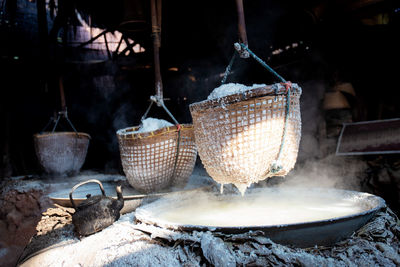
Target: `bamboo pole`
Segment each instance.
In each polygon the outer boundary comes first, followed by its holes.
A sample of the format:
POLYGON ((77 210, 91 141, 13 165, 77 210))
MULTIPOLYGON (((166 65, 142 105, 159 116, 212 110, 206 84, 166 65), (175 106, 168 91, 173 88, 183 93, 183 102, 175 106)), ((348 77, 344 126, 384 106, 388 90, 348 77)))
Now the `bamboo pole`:
MULTIPOLYGON (((246 29, 244 12, 243 1, 244 0, 236 0, 237 11, 238 15, 238 28, 239 42, 245 44, 247 47, 248 43, 246 29)), ((243 58, 248 58, 249 56, 249 54, 244 52, 239 55, 243 58)))
MULTIPOLYGON (((161 31, 160 22, 158 16, 158 15, 162 12, 156 9, 161 9, 161 2, 162 1, 158 0, 160 6, 156 6, 156 0, 151 0, 151 13, 152 29, 153 43, 154 63, 155 81, 155 85, 156 95, 158 99, 158 101, 163 102, 163 88, 161 74, 160 65, 159 50, 161 45, 160 40, 160 35, 161 31)), ((158 106, 161 106, 161 104, 157 103, 158 106)))

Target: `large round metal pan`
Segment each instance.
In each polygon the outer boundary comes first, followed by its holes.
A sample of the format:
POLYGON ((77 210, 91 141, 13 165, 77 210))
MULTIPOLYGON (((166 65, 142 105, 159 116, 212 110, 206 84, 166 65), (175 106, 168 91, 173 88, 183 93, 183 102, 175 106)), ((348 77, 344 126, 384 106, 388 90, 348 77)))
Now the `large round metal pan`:
MULTIPOLYGON (((353 204, 359 207, 359 212, 344 216, 321 220, 298 223, 273 225, 256 225, 232 227, 218 226, 211 226, 187 224, 182 224, 170 221, 160 219, 159 213, 177 206, 182 206, 188 198, 194 199, 193 195, 183 194, 181 198, 169 199, 167 201, 163 198, 151 203, 138 208, 135 214, 136 220, 144 223, 156 225, 165 228, 183 231, 205 231, 220 232, 228 234, 234 234, 245 233, 251 231, 261 231, 263 235, 269 238, 276 243, 291 245, 298 247, 311 247, 317 245, 329 246, 348 237, 371 219, 377 211, 385 207, 385 202, 382 198, 366 193, 353 191, 322 188, 304 188, 305 192, 312 194, 321 194, 321 196, 332 193, 337 194, 339 198, 342 197, 351 198, 353 204)), ((255 189, 245 194, 251 194, 255 192, 270 193, 274 190, 280 190, 282 189, 265 188, 260 189, 255 189)), ((229 198, 229 195, 219 196, 225 198, 229 198)), ((280 202, 279 197, 275 201, 280 202)), ((212 195, 217 193, 208 193, 212 195)))

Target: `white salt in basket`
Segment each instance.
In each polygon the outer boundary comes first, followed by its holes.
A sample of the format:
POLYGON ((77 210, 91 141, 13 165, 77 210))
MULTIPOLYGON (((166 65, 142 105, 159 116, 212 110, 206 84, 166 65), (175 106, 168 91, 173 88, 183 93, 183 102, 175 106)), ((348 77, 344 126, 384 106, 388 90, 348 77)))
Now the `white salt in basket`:
POLYGON ((301 133, 300 99, 301 89, 297 84, 292 84, 289 92, 283 85, 278 83, 273 85, 256 88, 239 93, 196 103, 190 105, 190 110, 193 120, 195 138, 200 158, 209 175, 220 184, 234 183, 238 188, 244 189, 252 183, 260 181, 272 176, 284 176, 294 167, 297 157, 301 133), (281 168, 276 168, 277 164, 281 168))
POLYGON ((166 127, 154 131, 146 132, 138 132, 139 127, 131 127, 117 131, 120 153, 123 169, 128 181, 132 187, 140 191, 147 193, 155 192, 170 186, 177 186, 182 187, 187 183, 188 179, 192 172, 195 164, 197 153, 194 137, 193 126, 190 124, 182 124, 182 125, 166 127))

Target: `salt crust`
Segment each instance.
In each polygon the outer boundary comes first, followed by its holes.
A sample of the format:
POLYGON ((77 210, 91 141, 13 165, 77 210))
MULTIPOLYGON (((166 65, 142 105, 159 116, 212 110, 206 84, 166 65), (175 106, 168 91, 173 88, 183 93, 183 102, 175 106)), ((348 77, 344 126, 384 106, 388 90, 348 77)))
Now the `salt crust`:
POLYGON ((266 84, 254 84, 251 86, 247 86, 242 84, 236 83, 227 83, 229 84, 224 84, 214 89, 210 94, 206 100, 210 100, 220 98, 226 96, 245 92, 252 89, 266 86, 266 84))
POLYGON ((165 127, 169 127, 173 126, 173 124, 167 121, 162 119, 158 119, 150 117, 144 120, 143 120, 138 130, 133 132, 125 131, 132 128, 133 127, 130 127, 118 130, 117 133, 119 135, 141 133, 156 131, 157 130, 165 127))

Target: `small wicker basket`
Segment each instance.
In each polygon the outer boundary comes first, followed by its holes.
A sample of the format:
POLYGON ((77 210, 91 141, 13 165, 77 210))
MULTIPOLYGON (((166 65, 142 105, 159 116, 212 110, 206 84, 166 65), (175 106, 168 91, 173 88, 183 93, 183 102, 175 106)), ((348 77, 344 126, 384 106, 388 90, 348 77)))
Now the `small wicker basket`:
POLYGON ((81 168, 85 161, 89 144, 90 137, 88 134, 79 132, 56 132, 52 133, 43 133, 34 135, 34 141, 36 154, 40 164, 47 173, 52 174, 70 174, 78 172, 81 168))
POLYGON ((177 154, 178 126, 167 127, 151 132, 139 133, 135 133, 140 127, 130 127, 117 131, 121 159, 124 172, 130 185, 136 189, 148 193, 155 192, 170 186, 184 186, 192 172, 195 164, 197 153, 194 137, 193 126, 189 124, 180 125, 180 137, 178 155, 177 154))
POLYGON ((224 184, 230 183, 247 185, 274 176, 284 176, 295 166, 301 134, 301 121, 299 100, 302 89, 293 83, 290 93, 289 113, 286 117, 287 109, 287 92, 285 87, 279 83, 274 85, 253 89, 241 94, 232 95, 212 100, 207 100, 191 104, 190 109, 193 121, 196 143, 200 158, 210 176, 219 183, 224 184), (277 160, 282 142, 284 142, 280 156, 280 161, 283 168, 277 172, 271 172, 271 165, 277 160), (287 117, 286 133, 284 135, 285 121, 287 117))

